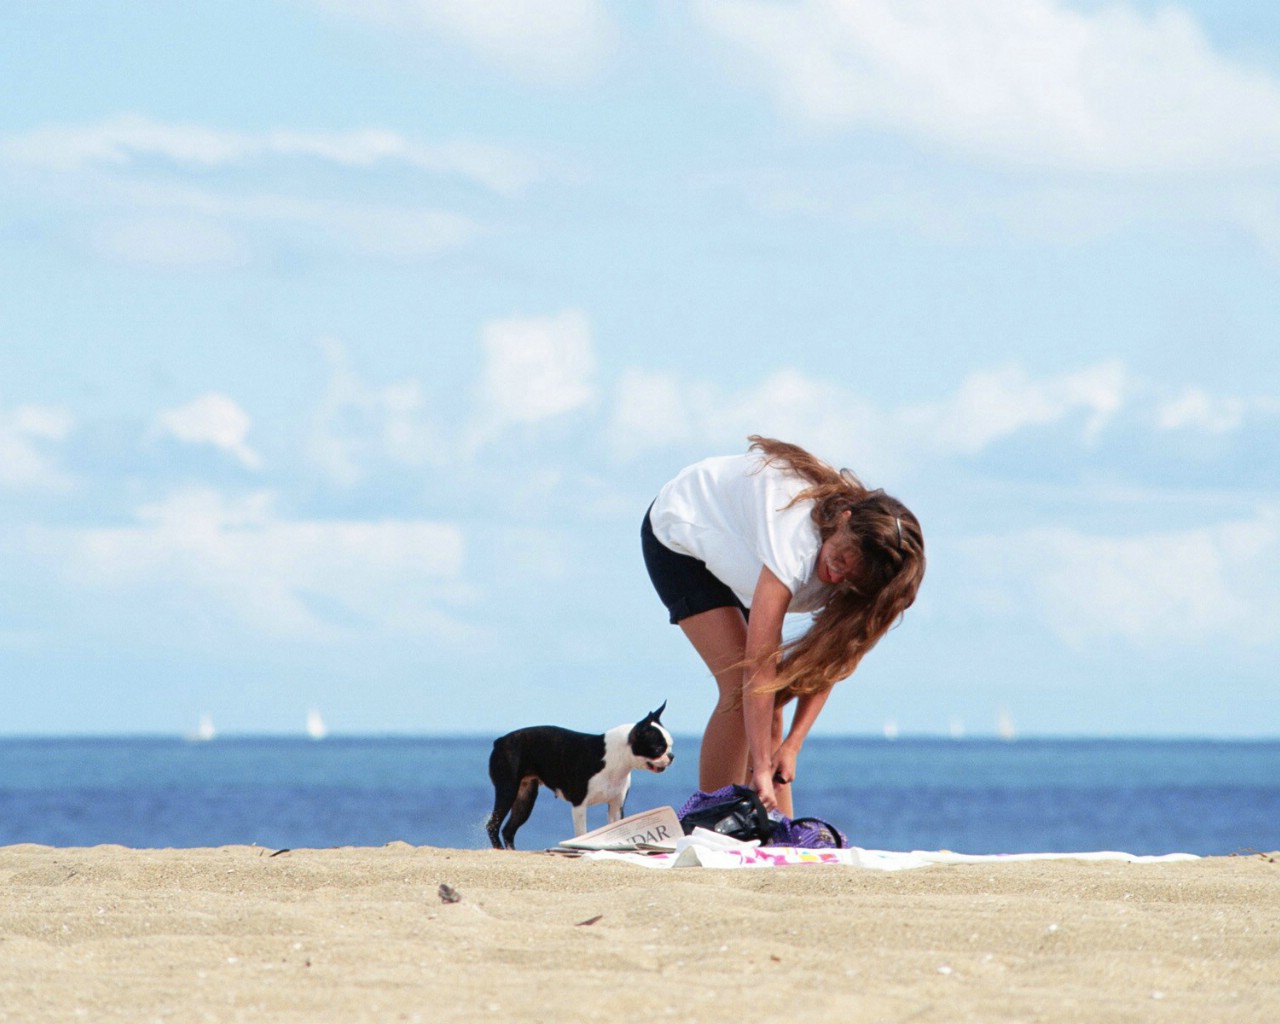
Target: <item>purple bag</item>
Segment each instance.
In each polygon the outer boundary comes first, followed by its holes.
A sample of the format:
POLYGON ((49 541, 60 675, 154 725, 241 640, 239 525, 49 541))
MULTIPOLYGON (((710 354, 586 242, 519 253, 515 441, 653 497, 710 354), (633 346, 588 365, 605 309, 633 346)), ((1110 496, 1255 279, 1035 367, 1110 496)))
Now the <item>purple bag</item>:
POLYGON ((709 793, 699 792, 690 797, 680 809, 678 816, 687 835, 696 827, 701 827, 745 841, 760 840, 763 845, 811 848, 844 848, 849 845, 847 837, 840 829, 821 819, 812 817, 788 818, 768 815, 755 792, 747 787, 730 785, 709 793))
POLYGON ((814 817, 805 817, 790 819, 783 817, 777 823, 767 845, 812 848, 847 848, 849 844, 847 836, 834 825, 814 817))

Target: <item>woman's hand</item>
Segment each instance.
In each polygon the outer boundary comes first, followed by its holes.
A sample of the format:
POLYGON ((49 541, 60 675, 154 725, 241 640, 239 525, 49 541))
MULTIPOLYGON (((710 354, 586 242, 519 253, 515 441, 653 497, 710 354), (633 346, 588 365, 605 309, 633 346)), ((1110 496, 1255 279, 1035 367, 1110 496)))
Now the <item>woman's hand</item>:
POLYGON ((770 767, 763 770, 752 771, 752 787, 767 811, 774 811, 778 809, 777 801, 772 778, 772 769, 770 767))
POLYGON ((784 743, 776 751, 773 758, 771 779, 774 784, 790 784, 795 780, 797 753, 789 744, 784 743))

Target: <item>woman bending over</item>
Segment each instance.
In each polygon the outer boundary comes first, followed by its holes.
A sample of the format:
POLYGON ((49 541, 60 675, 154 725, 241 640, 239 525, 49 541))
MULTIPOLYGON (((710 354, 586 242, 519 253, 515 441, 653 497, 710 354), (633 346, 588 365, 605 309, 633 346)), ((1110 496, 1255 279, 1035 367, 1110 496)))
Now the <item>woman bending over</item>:
POLYGON ((747 454, 706 459, 684 469, 661 489, 642 523, 642 547, 648 572, 661 599, 716 679, 720 695, 701 742, 699 787, 708 792, 732 783, 751 785, 767 808, 793 815, 791 787, 800 750, 834 684, 852 673, 865 655, 913 602, 926 567, 920 522, 901 502, 879 490, 867 489, 849 470, 837 470, 796 445, 753 435, 747 454), (784 615, 811 612, 812 623, 804 634, 783 642, 784 615), (783 706, 796 699, 790 730, 783 737, 783 706))

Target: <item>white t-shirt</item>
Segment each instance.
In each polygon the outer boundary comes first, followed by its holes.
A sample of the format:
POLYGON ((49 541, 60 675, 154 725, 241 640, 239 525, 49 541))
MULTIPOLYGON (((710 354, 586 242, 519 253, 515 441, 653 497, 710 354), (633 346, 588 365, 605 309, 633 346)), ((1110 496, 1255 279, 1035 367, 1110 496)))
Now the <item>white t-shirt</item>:
POLYGON ((650 515, 654 536, 668 548, 704 561, 709 569, 749 608, 761 570, 766 564, 792 594, 788 612, 812 612, 822 607, 832 590, 816 576, 816 562, 822 539, 811 517, 813 501, 803 501, 787 507, 795 495, 809 486, 806 480, 777 465, 764 466, 764 459, 757 451, 739 455, 710 458, 687 467, 659 491, 650 515))

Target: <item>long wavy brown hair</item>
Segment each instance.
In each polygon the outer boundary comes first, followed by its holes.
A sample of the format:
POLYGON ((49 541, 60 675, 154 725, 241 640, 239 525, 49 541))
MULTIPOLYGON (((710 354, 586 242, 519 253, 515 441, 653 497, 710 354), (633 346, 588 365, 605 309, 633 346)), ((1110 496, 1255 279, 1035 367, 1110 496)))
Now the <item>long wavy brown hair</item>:
POLYGON ((860 555, 857 579, 836 589, 803 635, 785 642, 762 660, 777 659, 778 668, 775 682, 766 688, 784 701, 801 694, 823 692, 855 671, 862 658, 914 602, 926 568, 923 535, 918 519, 902 502, 878 489, 869 489, 848 469, 837 470, 796 445, 752 434, 750 450, 761 452, 765 464, 779 464, 811 484, 789 503, 813 500, 812 518, 824 542, 835 534, 860 555))

